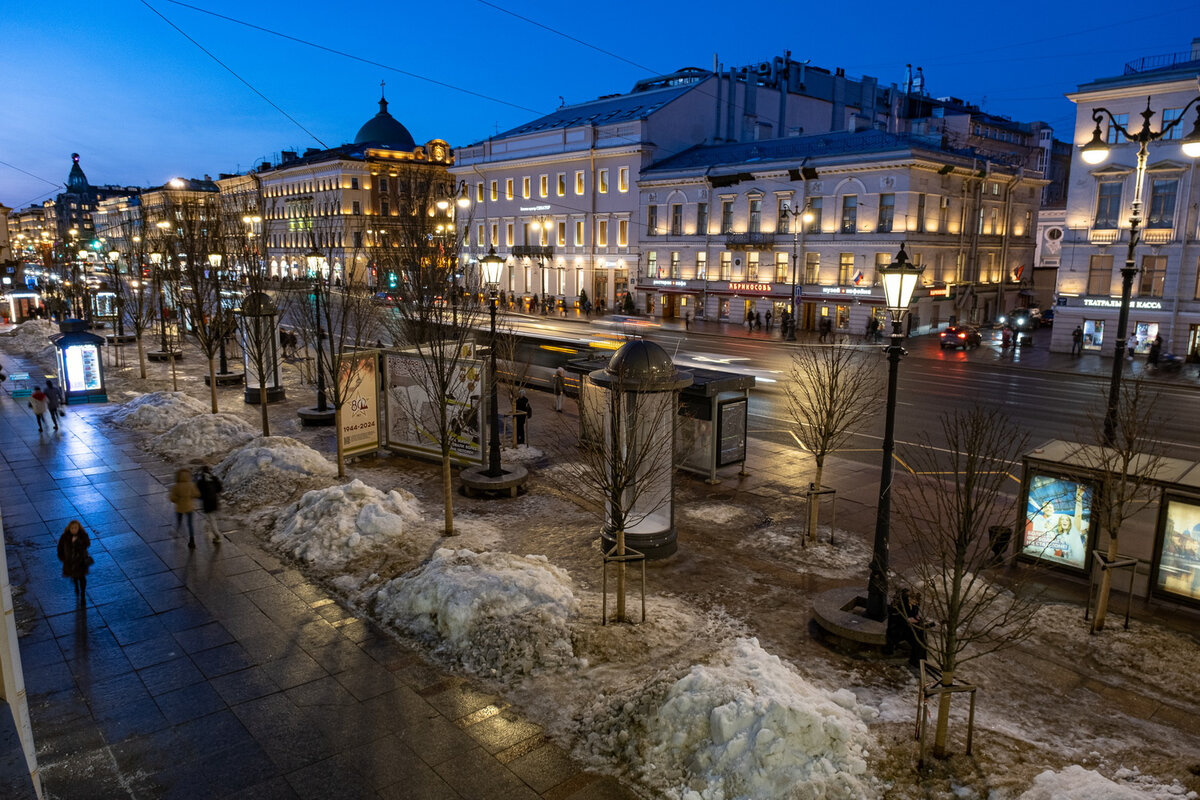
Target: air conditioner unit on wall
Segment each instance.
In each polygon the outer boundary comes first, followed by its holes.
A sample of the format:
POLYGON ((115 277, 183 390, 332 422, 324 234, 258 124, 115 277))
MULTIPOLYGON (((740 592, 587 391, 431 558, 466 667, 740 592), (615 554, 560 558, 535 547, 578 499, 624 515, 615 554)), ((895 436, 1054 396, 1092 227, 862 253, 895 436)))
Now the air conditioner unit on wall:
POLYGON ((950 198, 947 196, 942 196, 940 199, 940 208, 948 208, 950 204, 950 198))

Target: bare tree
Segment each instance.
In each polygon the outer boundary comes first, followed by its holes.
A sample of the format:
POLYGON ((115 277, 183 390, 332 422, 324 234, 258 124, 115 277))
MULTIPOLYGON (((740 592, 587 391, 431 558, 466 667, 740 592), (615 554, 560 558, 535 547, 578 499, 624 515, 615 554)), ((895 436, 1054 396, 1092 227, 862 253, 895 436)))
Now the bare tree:
MULTIPOLYGON (((1038 608, 1038 597, 1023 588, 1033 573, 1027 571, 1004 586, 986 579, 983 570, 1014 556, 1001 553, 989 529, 1016 516, 1017 498, 1010 491, 1010 470, 1027 446, 1025 437, 1000 411, 977 408, 942 415, 940 428, 945 444, 937 448, 926 435, 911 457, 915 475, 903 483, 897 513, 907 533, 915 558, 908 589, 920 593, 921 622, 914 626, 913 636, 928 648, 928 658, 941 672, 941 688, 954 688, 959 666, 971 660, 1020 643, 1032 632, 1032 619, 1038 608)), ((934 755, 945 756, 952 691, 942 691, 938 703, 934 755)))
MULTIPOLYGON (((432 415, 427 415, 428 433, 435 441, 441 457, 445 535, 454 535, 452 464, 455 440, 459 433, 459 416, 453 412, 453 398, 460 382, 464 362, 471 358, 482 306, 478 293, 465 293, 459 281, 459 235, 453 217, 453 181, 443 171, 415 166, 402 170, 396 179, 397 214, 389 219, 389 224, 373 241, 374 260, 382 272, 394 277, 397 292, 385 321, 393 340, 418 356, 405 362, 416 373, 410 377, 438 401, 432 415)), ((469 229, 469 224, 461 229, 464 235, 469 229)))
POLYGON ((116 264, 112 264, 110 275, 116 297, 118 338, 124 334, 124 324, 128 323, 133 329, 138 355, 140 379, 147 379, 147 370, 143 336, 154 324, 157 308, 150 284, 144 279, 150 263, 148 256, 154 228, 147 229, 147 222, 142 204, 130 204, 108 217, 104 234, 127 267, 127 275, 122 275, 116 264))
POLYGON ((522 391, 529 385, 529 365, 519 357, 519 340, 514 326, 506 321, 498 321, 495 345, 497 349, 498 373, 497 380, 504 389, 504 395, 508 402, 509 411, 514 423, 511 433, 512 446, 517 446, 517 435, 515 422, 517 411, 516 405, 522 391))
MULTIPOLYGON (((882 385, 878 359, 869 358, 857 348, 840 344, 826 347, 804 347, 794 351, 785 388, 789 413, 794 424, 792 431, 802 448, 813 455, 815 466, 814 484, 818 490, 822 489, 823 471, 827 457, 838 449, 870 419, 881 395, 882 385)), ((808 510, 808 531, 810 540, 816 539, 819 505, 815 496, 810 494, 808 510)))
MULTIPOLYGON (((1110 563, 1118 559, 1120 530, 1124 522, 1156 500, 1155 483, 1163 463, 1164 447, 1154 435, 1162 426, 1152 390, 1140 380, 1123 382, 1116 407, 1116 430, 1111 442, 1106 445, 1103 416, 1097 413, 1088 414, 1089 428, 1079 438, 1085 442, 1071 454, 1071 458, 1096 473, 1100 488, 1094 495, 1091 519, 1108 538, 1105 558, 1110 563)), ((1092 624, 1092 632, 1103 631, 1111 588, 1112 570, 1104 568, 1092 624)))

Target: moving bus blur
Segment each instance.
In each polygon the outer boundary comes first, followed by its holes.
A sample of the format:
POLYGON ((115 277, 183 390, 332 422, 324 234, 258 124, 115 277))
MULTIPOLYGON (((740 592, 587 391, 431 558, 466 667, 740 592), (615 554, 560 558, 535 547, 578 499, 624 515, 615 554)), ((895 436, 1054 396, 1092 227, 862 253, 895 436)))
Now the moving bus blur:
MULTIPOLYGON (((631 337, 623 335, 611 335, 603 333, 551 334, 520 331, 497 331, 497 366, 498 378, 502 382, 551 391, 553 377, 557 369, 576 359, 609 356, 631 337)), ((568 395, 579 396, 579 377, 567 370, 566 377, 566 391, 568 395)), ((475 340, 480 346, 486 348, 490 337, 486 330, 477 330, 475 340)))

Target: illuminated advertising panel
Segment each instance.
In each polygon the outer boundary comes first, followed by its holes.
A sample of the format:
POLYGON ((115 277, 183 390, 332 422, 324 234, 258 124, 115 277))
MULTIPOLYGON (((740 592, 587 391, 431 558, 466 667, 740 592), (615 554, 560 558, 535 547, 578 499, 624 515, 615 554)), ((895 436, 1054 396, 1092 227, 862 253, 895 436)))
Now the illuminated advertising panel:
POLYGON ((1157 591, 1183 597, 1200 603, 1200 500, 1167 496, 1162 515, 1162 534, 1159 538, 1160 548, 1157 554, 1157 565, 1154 587, 1157 591))
POLYGON ((1094 496, 1093 484, 1067 477, 1055 476, 1034 472, 1029 481, 1021 552, 1024 556, 1083 571, 1089 562, 1091 535, 1090 521, 1094 496))
POLYGON ((348 456, 379 449, 379 431, 377 401, 378 395, 377 367, 378 350, 344 355, 339 359, 337 376, 346 400, 340 414, 340 435, 343 455, 348 456))
POLYGON ((69 345, 63 352, 63 363, 67 376, 67 385, 71 391, 93 391, 98 390, 102 387, 99 363, 100 358, 97 346, 93 344, 69 345))

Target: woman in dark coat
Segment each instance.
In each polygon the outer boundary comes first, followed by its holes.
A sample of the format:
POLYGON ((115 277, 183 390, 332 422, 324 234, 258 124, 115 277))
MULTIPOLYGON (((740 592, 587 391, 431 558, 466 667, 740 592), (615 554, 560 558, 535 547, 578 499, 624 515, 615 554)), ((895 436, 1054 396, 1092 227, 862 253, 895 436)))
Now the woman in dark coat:
POLYGON ((57 555, 62 564, 62 576, 71 578, 75 592, 80 602, 85 601, 86 579, 92 559, 89 555, 90 539, 78 520, 71 520, 58 541, 57 555))

